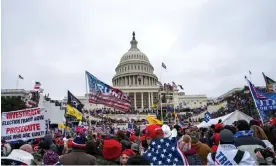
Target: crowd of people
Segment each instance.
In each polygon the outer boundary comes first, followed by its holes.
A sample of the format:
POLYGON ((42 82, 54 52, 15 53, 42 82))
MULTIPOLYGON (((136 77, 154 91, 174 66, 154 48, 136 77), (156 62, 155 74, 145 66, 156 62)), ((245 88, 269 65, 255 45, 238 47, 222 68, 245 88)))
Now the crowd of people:
MULTIPOLYGON (((220 121, 216 124, 208 128, 203 128, 199 129, 193 125, 186 128, 182 128, 177 125, 172 126, 152 124, 147 125, 145 129, 141 131, 137 130, 132 133, 120 130, 115 132, 107 131, 103 133, 83 128, 79 128, 74 131, 61 133, 59 130, 55 134, 47 135, 43 138, 30 140, 20 141, 13 143, 9 143, 4 140, 1 141, 1 145, 2 156, 1 163, 4 165, 90 165, 151 165, 156 158, 144 156, 150 150, 154 151, 151 147, 159 140, 174 137, 177 139, 177 147, 179 151, 184 157, 183 161, 184 165, 251 165, 262 164, 276 165, 275 153, 276 143, 276 119, 274 119, 271 124, 261 124, 259 121, 253 120, 249 123, 244 120, 237 121, 231 125, 225 125, 220 121)), ((168 145, 167 148, 172 148, 174 145, 168 145)), ((169 150, 165 148, 163 151, 169 150)))

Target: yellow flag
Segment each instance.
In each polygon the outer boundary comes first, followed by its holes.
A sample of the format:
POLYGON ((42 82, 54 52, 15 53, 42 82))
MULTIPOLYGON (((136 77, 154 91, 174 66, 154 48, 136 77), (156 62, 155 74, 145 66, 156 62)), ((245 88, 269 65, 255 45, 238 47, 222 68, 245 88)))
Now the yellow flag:
POLYGON ((148 115, 147 117, 146 115, 146 120, 147 120, 149 124, 156 124, 161 125, 164 123, 159 120, 148 115))
POLYGON ((82 120, 82 113, 77 110, 77 109, 73 107, 68 104, 67 105, 67 110, 66 114, 69 115, 73 116, 77 118, 77 120, 82 120))
POLYGON ((58 124, 58 128, 60 129, 64 129, 65 127, 65 125, 63 124, 58 124))

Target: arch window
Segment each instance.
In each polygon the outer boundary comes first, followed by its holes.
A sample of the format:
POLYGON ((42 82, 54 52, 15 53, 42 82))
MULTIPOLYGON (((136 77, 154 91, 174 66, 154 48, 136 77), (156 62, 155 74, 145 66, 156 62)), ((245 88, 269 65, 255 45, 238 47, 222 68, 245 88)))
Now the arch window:
POLYGON ((126 66, 125 69, 124 71, 126 71, 126 66))
POLYGON ((130 70, 130 66, 128 66, 128 70, 130 70))
POLYGON ((140 70, 140 66, 138 66, 138 70, 140 70))
POLYGON ((131 66, 132 71, 133 70, 133 66, 131 66))

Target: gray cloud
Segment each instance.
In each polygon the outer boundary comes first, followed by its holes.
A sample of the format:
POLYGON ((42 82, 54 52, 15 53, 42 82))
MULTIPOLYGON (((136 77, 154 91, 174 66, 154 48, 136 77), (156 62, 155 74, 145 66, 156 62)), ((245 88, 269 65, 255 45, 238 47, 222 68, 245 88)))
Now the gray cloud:
POLYGON ((183 1, 174 1, 174 3, 163 1, 85 1, 57 1, 51 0, 43 1, 27 0, 23 1, 3 0, 2 7, 2 88, 15 88, 17 74, 21 74, 25 79, 19 82, 19 88, 32 88, 34 81, 41 81, 45 91, 55 98, 59 99, 66 95, 66 89, 70 90, 77 95, 85 94, 84 70, 88 70, 100 79, 110 84, 116 66, 119 62, 121 57, 130 48, 131 32, 135 30, 140 50, 146 54, 155 68, 155 75, 160 76, 160 65, 163 60, 169 69, 162 72, 162 81, 174 81, 179 84, 183 84, 186 94, 206 94, 210 96, 218 96, 235 87, 240 87, 245 84, 244 77, 248 70, 252 70, 252 79, 256 85, 265 85, 261 73, 262 71, 272 78, 276 79, 275 71, 276 67, 276 36, 275 32, 276 26, 276 2, 272 0, 262 1, 183 1))

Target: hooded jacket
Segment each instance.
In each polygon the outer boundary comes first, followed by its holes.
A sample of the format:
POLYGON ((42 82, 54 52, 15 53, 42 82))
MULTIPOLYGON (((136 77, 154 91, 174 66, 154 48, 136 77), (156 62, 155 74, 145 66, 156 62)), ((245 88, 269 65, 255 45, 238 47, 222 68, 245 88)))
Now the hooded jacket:
POLYGON ((238 150, 234 145, 230 144, 220 144, 218 147, 215 157, 215 162, 212 158, 212 157, 211 153, 209 153, 207 158, 208 162, 207 165, 254 165, 256 164, 256 162, 252 156, 251 157, 250 153, 245 151, 245 152, 241 160, 238 164, 234 161, 234 157, 235 157, 238 151, 238 150))
POLYGON ((208 155, 211 151, 210 147, 208 145, 204 144, 199 141, 196 143, 192 144, 192 149, 196 149, 196 153, 200 158, 203 162, 205 164, 207 164, 207 157, 208 155))

